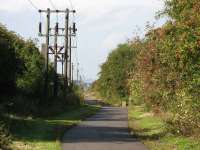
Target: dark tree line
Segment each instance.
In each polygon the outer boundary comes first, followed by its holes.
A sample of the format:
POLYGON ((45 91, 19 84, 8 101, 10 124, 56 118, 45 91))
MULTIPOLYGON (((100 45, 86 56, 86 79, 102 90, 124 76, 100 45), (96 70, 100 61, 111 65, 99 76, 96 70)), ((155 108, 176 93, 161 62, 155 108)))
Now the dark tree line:
MULTIPOLYGON (((43 77, 44 73, 43 68, 44 64, 44 60, 35 44, 32 40, 25 40, 13 32, 8 31, 2 24, 0 27, 0 68, 1 66, 0 75, 0 100, 1 104, 12 106, 16 109, 15 104, 19 103, 23 104, 32 103, 36 105, 36 99, 41 100, 42 91, 43 87, 43 77), (31 99, 28 98, 31 97, 31 99), (33 101, 34 98, 34 103, 33 101)), ((18 108, 20 110, 23 105, 18 108)), ((28 107, 27 110, 28 112, 28 107)))
POLYGON ((98 92, 99 90, 100 95, 106 98, 112 103, 121 103, 121 100, 126 101, 128 100, 128 89, 126 85, 127 84, 128 72, 132 70, 133 66, 133 62, 131 61, 134 55, 134 51, 133 50, 130 46, 129 44, 121 44, 123 45, 119 45, 117 49, 110 53, 108 57, 106 62, 101 66, 101 72, 99 73, 100 77, 98 81, 96 82, 97 86, 95 87, 98 92))
POLYGON ((0 95, 3 96, 11 96, 15 94, 16 88, 15 79, 16 81, 17 63, 16 54, 14 46, 12 43, 14 42, 14 37, 13 33, 7 31, 7 29, 3 26, 1 24, 0 29, 0 57, 1 55, 0 64, 0 69, 1 67, 0 74, 0 95))
MULTIPOLYGON (((54 106, 55 104, 58 105, 63 106, 63 104, 72 102, 71 98, 76 95, 72 89, 65 89, 62 81, 59 81, 60 85, 59 86, 59 94, 57 98, 53 97, 53 89, 52 85, 53 79, 53 68, 50 64, 49 71, 49 82, 48 80, 49 85, 48 94, 49 92, 48 98, 44 101, 44 57, 40 54, 39 50, 36 45, 32 40, 25 40, 21 37, 15 33, 7 30, 5 26, 1 25, 0 28, 0 68, 1 66, 0 75, 0 102, 1 106, 9 106, 8 109, 18 112, 22 111, 22 113, 29 113, 33 114, 43 110, 43 104, 48 107, 50 105, 54 106)), ((77 102, 77 100, 74 100, 73 104, 77 102)))
POLYGON ((37 117, 55 115, 64 111, 65 111, 67 106, 80 104, 81 94, 78 87, 64 88, 64 80, 59 80, 58 96, 56 97, 53 96, 53 87, 52 87, 54 71, 52 65, 50 64, 48 76, 49 76, 48 87, 48 93, 49 93, 47 98, 44 97, 44 69, 45 59, 40 53, 37 47, 35 42, 31 40, 25 40, 20 36, 13 32, 7 30, 6 26, 0 25, 0 149, 9 149, 9 145, 11 141, 7 127, 11 128, 15 124, 15 120, 12 120, 9 116, 14 114, 15 115, 24 117, 28 116, 37 117))

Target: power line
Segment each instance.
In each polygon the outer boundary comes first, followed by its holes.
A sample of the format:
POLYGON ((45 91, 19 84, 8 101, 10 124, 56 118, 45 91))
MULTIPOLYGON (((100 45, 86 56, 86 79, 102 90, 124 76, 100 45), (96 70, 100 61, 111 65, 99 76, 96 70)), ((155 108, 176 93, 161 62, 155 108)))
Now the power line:
POLYGON ((53 2, 51 1, 53 0, 49 0, 50 3, 52 7, 56 10, 56 8, 53 2))
MULTIPOLYGON (((30 0, 27 1, 32 5, 33 8, 39 10, 37 6, 30 0)), ((56 8, 53 2, 51 1, 53 0, 49 0, 50 3, 55 10, 56 8)), ((68 0, 72 9, 74 9, 74 8, 73 4, 71 0, 68 0)))
POLYGON ((34 8, 38 10, 39 10, 34 3, 30 0, 28 0, 29 2, 32 6, 34 8))

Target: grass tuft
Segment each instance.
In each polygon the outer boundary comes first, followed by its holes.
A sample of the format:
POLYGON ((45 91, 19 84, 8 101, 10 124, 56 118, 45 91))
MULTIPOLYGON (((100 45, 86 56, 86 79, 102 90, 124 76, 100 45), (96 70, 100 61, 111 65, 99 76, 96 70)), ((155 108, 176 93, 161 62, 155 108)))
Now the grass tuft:
POLYGON ((143 141, 144 144, 151 150, 200 150, 200 144, 199 140, 192 137, 177 136, 172 134, 168 132, 165 122, 159 117, 155 116, 152 112, 146 112, 145 107, 143 106, 131 106, 129 109, 129 127, 133 135, 143 141))
POLYGON ((11 128, 11 132, 14 138, 13 146, 13 149, 18 150, 60 150, 61 148, 60 140, 61 140, 66 130, 81 122, 84 119, 91 115, 95 114, 99 109, 99 107, 93 106, 84 105, 80 107, 75 107, 67 108, 67 111, 64 113, 54 117, 44 118, 23 118, 13 117, 12 120, 16 124, 12 124, 11 128))

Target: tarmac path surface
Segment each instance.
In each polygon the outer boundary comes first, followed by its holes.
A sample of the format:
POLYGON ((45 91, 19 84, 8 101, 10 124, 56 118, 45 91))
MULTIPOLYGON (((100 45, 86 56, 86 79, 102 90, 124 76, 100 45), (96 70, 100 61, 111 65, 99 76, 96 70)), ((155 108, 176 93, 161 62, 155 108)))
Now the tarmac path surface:
POLYGON ((128 119, 127 110, 126 108, 110 107, 103 107, 96 115, 88 119, 65 133, 62 144, 62 149, 65 150, 147 150, 147 148, 140 142, 135 138, 133 138, 130 134, 128 130, 128 119))

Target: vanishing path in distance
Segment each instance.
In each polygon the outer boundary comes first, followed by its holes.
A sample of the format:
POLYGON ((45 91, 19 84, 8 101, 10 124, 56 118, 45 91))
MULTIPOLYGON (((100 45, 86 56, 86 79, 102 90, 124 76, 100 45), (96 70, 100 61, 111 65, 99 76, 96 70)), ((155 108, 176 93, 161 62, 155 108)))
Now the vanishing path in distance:
POLYGON ((63 139, 62 148, 64 150, 147 150, 143 144, 129 134, 128 127, 128 120, 127 109, 123 108, 111 107, 103 107, 96 115, 83 122, 79 125, 73 128, 67 132, 66 133, 63 139))

